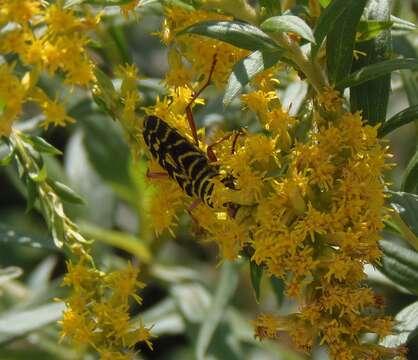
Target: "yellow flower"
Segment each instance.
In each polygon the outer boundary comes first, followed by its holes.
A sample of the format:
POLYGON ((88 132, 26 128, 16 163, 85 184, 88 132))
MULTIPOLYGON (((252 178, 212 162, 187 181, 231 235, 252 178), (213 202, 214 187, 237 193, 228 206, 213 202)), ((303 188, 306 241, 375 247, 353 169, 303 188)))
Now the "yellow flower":
POLYGON ((24 27, 28 26, 28 22, 41 12, 41 1, 37 0, 0 0, 0 25, 8 24, 6 23, 10 22, 14 22, 19 24, 24 27))
POLYGON ((44 21, 48 27, 49 32, 55 35, 63 33, 67 33, 75 28, 80 25, 80 21, 74 14, 73 10, 69 9, 63 9, 61 5, 57 4, 51 4, 45 11, 44 21))
POLYGON ((61 340, 65 337, 69 337, 78 345, 89 345, 94 343, 94 334, 95 324, 87 319, 82 313, 78 313, 74 311, 70 308, 63 312, 63 318, 60 322, 62 327, 61 336, 61 340))
POLYGON ((47 100, 39 104, 41 107, 46 118, 41 124, 46 128, 52 124, 55 126, 65 126, 69 123, 75 122, 75 119, 67 115, 64 107, 56 101, 47 100))
POLYGON ((333 112, 337 112, 341 110, 342 104, 342 99, 340 96, 339 92, 331 87, 325 87, 320 95, 318 96, 318 100, 319 104, 323 105, 326 111, 333 112))
POLYGON ((131 1, 127 3, 120 6, 122 14, 127 18, 128 18, 130 13, 135 11, 134 10, 139 6, 141 6, 141 4, 139 4, 139 0, 131 0, 131 1))

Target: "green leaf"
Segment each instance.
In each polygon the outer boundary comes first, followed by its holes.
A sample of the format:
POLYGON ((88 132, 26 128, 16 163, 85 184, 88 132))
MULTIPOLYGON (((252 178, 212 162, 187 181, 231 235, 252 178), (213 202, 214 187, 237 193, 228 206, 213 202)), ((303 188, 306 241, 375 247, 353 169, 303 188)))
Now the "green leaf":
POLYGON ((86 204, 83 198, 79 195, 76 192, 66 185, 58 181, 50 180, 48 183, 61 198, 66 201, 75 204, 79 204, 84 205, 86 204))
POLYGON ((417 252, 391 242, 382 239, 379 244, 383 252, 383 256, 381 261, 381 265, 378 266, 379 270, 396 283, 411 291, 411 292, 418 295, 418 254, 417 252))
POLYGON ((275 65, 281 57, 283 53, 282 51, 274 52, 266 52, 256 51, 236 64, 229 78, 223 100, 224 105, 228 106, 231 102, 242 90, 250 81, 254 76, 267 69, 275 65))
POLYGON ((409 162, 405 170, 403 177, 401 186, 401 190, 406 192, 410 192, 410 193, 418 191, 418 180, 417 182, 418 176, 418 147, 414 155, 409 162))
POLYGON ((360 21, 358 25, 357 30, 356 41, 359 42, 371 40, 378 36, 383 30, 391 29, 393 22, 389 21, 367 20, 369 21, 360 21))
POLYGON ((403 19, 397 17, 393 15, 390 16, 390 20, 393 24, 392 29, 392 31, 407 31, 405 32, 413 31, 417 30, 417 26, 413 23, 403 19))
POLYGON ((331 84, 334 84, 348 75, 351 70, 353 59, 353 53, 358 23, 368 0, 356 0, 340 15, 328 33, 327 38, 326 47, 328 75, 331 84))
POLYGON ((394 330, 395 334, 386 336, 379 344, 386 347, 391 348, 395 348, 404 344, 410 341, 417 335, 418 321, 418 301, 409 305, 400 311, 395 317, 396 324, 394 330))
POLYGON ((220 280, 211 304, 208 310, 206 318, 198 332, 196 348, 196 359, 205 359, 207 351, 214 333, 224 314, 227 306, 238 285, 238 276, 237 265, 229 262, 225 261, 222 267, 220 280))
POLYGON ((56 267, 57 263, 57 256, 48 256, 41 261, 31 272, 28 276, 26 283, 28 288, 32 291, 38 293, 43 291, 47 291, 53 272, 56 267))
POLYGON ((315 43, 315 39, 312 31, 308 24, 303 20, 299 17, 291 15, 284 15, 280 16, 275 16, 268 19, 263 22, 260 26, 261 30, 262 30, 268 33, 287 32, 291 32, 300 35, 304 39, 310 42, 315 43))
POLYGON ((116 50, 117 50, 120 57, 120 62, 123 64, 129 63, 130 65, 132 62, 132 58, 128 43, 127 42, 127 38, 125 32, 125 28, 121 26, 109 26, 108 30, 108 34, 111 38, 116 46, 116 50))
POLYGON ((270 279, 270 283, 274 293, 276 297, 277 302, 279 306, 282 304, 285 297, 285 296, 284 292, 286 287, 284 281, 281 279, 274 276, 273 275, 270 279))
POLYGON ((53 250, 57 250, 52 241, 51 237, 42 237, 37 235, 26 233, 21 232, 16 230, 8 225, 9 224, 0 223, 0 244, 20 245, 35 248, 43 248, 53 250))
POLYGON ((256 301, 259 302, 260 298, 260 287, 264 270, 264 267, 261 265, 257 265, 255 262, 250 260, 249 263, 250 268, 251 282, 255 293, 256 301))
POLYGON ((418 105, 415 105, 403 110, 399 112, 383 123, 383 124, 379 129, 378 134, 379 132, 379 137, 385 136, 394 130, 404 125, 414 121, 418 119, 418 105))
POLYGON ((404 222, 409 228, 415 236, 418 236, 418 196, 410 193, 405 192, 401 192, 387 191, 391 196, 389 200, 390 205, 394 208, 404 222))
POLYGON ((0 268, 0 286, 1 286, 11 280, 19 277, 23 274, 23 270, 19 267, 15 266, 11 266, 4 268, 0 268))
POLYGON ((62 317, 62 313, 64 309, 64 303, 51 303, 49 304, 40 306, 36 308, 28 310, 14 311, 10 313, 3 314, 0 318, 0 343, 3 343, 17 337, 20 337, 28 333, 36 330, 44 326, 57 321, 62 317))
POLYGON ((108 118, 96 116, 82 119, 82 123, 85 129, 86 136, 84 138, 84 142, 90 162, 99 175, 116 189, 122 192, 131 187, 131 180, 129 170, 130 155, 129 148, 123 140, 121 133, 114 123, 108 118))
POLYGON ((187 323, 196 325, 204 320, 209 312, 208 310, 211 299, 210 295, 204 287, 198 283, 180 283, 171 287, 170 294, 174 299, 183 317, 187 323))
POLYGON ((56 200, 56 204, 54 204, 55 209, 52 211, 50 219, 47 219, 48 223, 54 242, 57 248, 62 248, 64 243, 65 236, 64 215, 63 210, 61 205, 56 200))
POLYGON ((375 79, 379 77, 390 73, 396 70, 405 69, 418 70, 418 59, 392 59, 388 60, 382 61, 378 63, 363 67, 363 68, 351 74, 347 77, 336 84, 336 89, 342 90, 347 87, 352 87, 357 86, 371 80, 375 79))
POLYGON ((0 166, 6 166, 10 164, 13 159, 15 154, 15 150, 13 148, 6 156, 1 159, 0 160, 0 166))
POLYGON ((38 183, 43 182, 46 180, 47 176, 47 171, 45 166, 42 166, 38 173, 34 172, 29 173, 29 176, 33 181, 38 183))
MULTIPOLYGON (((390 90, 390 71, 361 85, 350 89, 350 97, 351 111, 362 111, 363 118, 368 120, 370 124, 374 125, 385 121, 390 90)), ((380 34, 371 40, 363 42, 357 44, 356 50, 366 54, 365 56, 361 55, 358 58, 353 64, 353 71, 359 70, 360 71, 366 67, 375 65, 377 66, 382 62, 390 58, 392 51, 392 42, 390 29, 387 29, 380 32, 380 34)), ((369 20, 386 21, 390 21, 391 5, 391 0, 380 0, 378 1, 369 2, 369 6, 367 7, 369 20)))
POLYGON ((31 209, 32 210, 38 197, 38 186, 36 182, 34 181, 29 177, 27 177, 26 180, 26 203, 27 201, 26 210, 24 210, 28 213, 31 209))
POLYGON ((115 108, 115 103, 119 96, 110 78, 102 71, 97 67, 95 69, 95 76, 97 81, 96 85, 97 84, 99 91, 95 92, 93 97, 96 103, 101 107, 103 111, 107 112, 110 116, 114 117, 113 109, 115 108))
POLYGON ((143 263, 150 263, 152 259, 152 254, 146 241, 127 233, 102 228, 83 221, 78 224, 82 233, 82 234, 89 238, 94 238, 96 241, 105 243, 130 253, 143 263))
POLYGON ((31 145, 33 146, 33 148, 39 152, 54 155, 62 155, 62 152, 49 143, 41 137, 22 133, 22 138, 31 145))
POLYGON ((260 13, 262 14, 262 18, 267 18, 273 16, 280 15, 281 13, 281 1, 279 0, 259 0, 260 8, 260 13))
POLYGON ((314 32, 315 43, 312 48, 311 52, 311 56, 315 57, 322 44, 323 41, 336 22, 346 9, 350 7, 354 0, 333 0, 324 10, 321 14, 319 18, 315 27, 314 32))
POLYGON ((401 73, 401 77, 406 94, 410 105, 418 105, 418 80, 410 70, 404 70, 399 73, 401 73))
POLYGON ((179 32, 177 36, 189 34, 194 34, 201 35, 219 40, 233 45, 239 48, 255 51, 259 50, 264 51, 274 51, 280 49, 268 35, 255 26, 243 22, 235 21, 208 21, 195 24, 179 32))
POLYGON ((330 4, 332 0, 319 0, 319 1, 321 5, 321 6, 325 8, 326 7, 330 4))

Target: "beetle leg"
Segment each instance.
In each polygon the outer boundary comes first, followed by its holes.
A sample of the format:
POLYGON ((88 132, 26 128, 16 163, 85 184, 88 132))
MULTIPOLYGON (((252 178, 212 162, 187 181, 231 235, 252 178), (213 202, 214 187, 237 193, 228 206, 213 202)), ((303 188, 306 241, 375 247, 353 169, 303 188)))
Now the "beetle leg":
POLYGON ((152 172, 147 169, 146 177, 154 179, 160 179, 167 178, 169 177, 167 173, 165 172, 152 172))
POLYGON ((217 60, 216 54, 215 53, 212 63, 208 78, 204 84, 198 91, 193 94, 191 99, 187 106, 186 107, 186 112, 187 118, 192 134, 193 137, 196 143, 196 145, 199 145, 199 141, 198 139, 196 126, 192 112, 191 107, 200 94, 208 87, 211 81, 217 60))

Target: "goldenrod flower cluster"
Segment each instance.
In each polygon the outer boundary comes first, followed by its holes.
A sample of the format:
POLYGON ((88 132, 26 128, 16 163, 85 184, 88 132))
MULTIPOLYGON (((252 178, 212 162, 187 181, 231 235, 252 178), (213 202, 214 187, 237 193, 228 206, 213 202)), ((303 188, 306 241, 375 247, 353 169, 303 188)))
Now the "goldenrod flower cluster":
POLYGON ((130 322, 130 299, 140 304, 142 300, 137 291, 145 286, 142 282, 138 281, 139 270, 131 265, 124 269, 106 273, 99 271, 94 265, 91 258, 78 246, 78 261, 74 264, 70 259, 67 263, 67 273, 64 278, 63 285, 72 287, 72 295, 65 300, 66 306, 61 323, 62 327, 62 338, 69 337, 76 346, 92 346, 100 355, 102 360, 111 359, 130 360, 133 355, 132 350, 137 342, 145 341, 152 350, 152 345, 150 341, 150 329, 145 327, 141 324, 139 328, 133 328, 130 322))
MULTIPOLYGON (((365 283, 364 264, 378 264, 381 254, 378 244, 379 232, 383 229, 384 205, 384 183, 380 177, 388 167, 388 150, 377 139, 377 128, 366 124, 360 113, 352 113, 343 109, 343 101, 338 92, 327 87, 313 99, 311 127, 300 135, 300 120, 289 115, 270 85, 274 80, 270 71, 255 91, 242 96, 244 106, 256 114, 263 129, 263 133, 252 134, 248 132, 228 136, 218 131, 211 139, 212 143, 220 142, 214 147, 220 171, 212 196, 214 210, 202 203, 191 211, 192 218, 219 246, 224 259, 233 260, 245 253, 257 264, 264 267, 268 276, 274 276, 285 281, 287 295, 299 302, 298 312, 287 316, 262 315, 255 321, 256 335, 260 338, 278 338, 281 331, 288 332, 299 349, 309 352, 314 345, 327 345, 331 356, 342 360, 363 359, 402 356, 402 349, 388 349, 378 345, 362 343, 361 335, 374 332, 380 339, 391 333, 394 324, 392 319, 383 315, 381 301, 365 283), (233 177, 235 189, 227 188, 221 181, 227 176, 233 177), (224 204, 238 205, 237 214, 230 215, 224 204)), ((178 86, 168 96, 145 111, 160 117, 191 140, 184 109, 191 97, 183 83, 210 69, 211 55, 218 52, 221 59, 227 50, 235 61, 246 54, 231 47, 220 50, 215 41, 189 35, 185 47, 181 36, 175 40, 176 46, 170 55, 172 67, 166 80, 166 84, 178 86), (182 65, 183 56, 202 70, 187 69, 182 65), (204 49, 214 49, 209 55, 204 49)), ((179 210, 187 207, 190 203, 174 181, 167 179, 152 179, 162 200, 150 207, 157 233, 166 228, 171 230, 179 210)), ((168 7, 162 36, 166 43, 171 43, 175 32, 196 21, 216 16, 198 11, 190 13, 168 7)), ((214 82, 218 87, 225 83, 224 73, 231 63, 219 61, 214 70, 214 82)), ((151 164, 153 171, 164 172, 155 164, 151 164)), ((207 147, 201 142, 202 152, 207 147)))
POLYGON ((165 83, 169 86, 184 86, 190 84, 193 79, 206 76, 210 72, 211 61, 216 54, 217 64, 212 79, 214 84, 219 88, 223 87, 231 72, 234 65, 241 59, 249 54, 249 51, 237 48, 227 43, 212 39, 205 39, 204 41, 199 37, 191 35, 184 35, 175 37, 180 31, 196 23, 212 20, 231 20, 232 17, 202 10, 190 11, 177 7, 165 7, 165 19, 163 24, 163 28, 159 35, 164 44, 170 47, 168 60, 170 68, 165 77, 165 83))
POLYGON ((33 102, 37 104, 44 116, 43 126, 54 125, 63 126, 75 120, 66 114, 64 107, 55 99, 51 99, 38 85, 38 79, 42 72, 46 73, 50 76, 57 75, 63 75, 65 84, 85 86, 94 81, 93 64, 89 56, 86 52, 86 47, 90 41, 86 33, 98 23, 100 16, 93 16, 88 13, 81 17, 71 9, 64 8, 61 1, 48 5, 40 0, 0 0, 0 56, 17 56, 19 60, 12 63, 0 62, 0 102, 3 106, 0 112, 0 136, 9 136, 12 124, 23 112, 23 105, 28 102, 33 102))

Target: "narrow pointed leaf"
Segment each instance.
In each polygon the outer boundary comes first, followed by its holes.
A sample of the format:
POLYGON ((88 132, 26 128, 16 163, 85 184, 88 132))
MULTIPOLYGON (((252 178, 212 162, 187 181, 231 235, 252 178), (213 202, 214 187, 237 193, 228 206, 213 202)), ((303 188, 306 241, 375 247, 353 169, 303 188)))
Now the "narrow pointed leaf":
POLYGON ((379 130, 379 136, 381 137, 385 136, 394 130, 404 125, 414 121, 418 119, 418 105, 415 105, 403 110, 399 112, 383 123, 379 130))
POLYGON ((213 337, 215 331, 220 322, 231 299, 231 298, 235 291, 238 284, 238 274, 237 267, 235 264, 228 262, 224 262, 221 273, 221 277, 210 307, 208 310, 208 315, 200 328, 197 336, 196 353, 196 359, 205 359, 207 351, 213 337))
POLYGON ((341 14, 352 4, 353 0, 334 0, 327 6, 321 14, 318 20, 314 30, 315 45, 313 45, 311 53, 312 57, 315 57, 322 44, 323 41, 341 14))
POLYGON ((346 77, 351 71, 353 59, 353 53, 357 29, 360 18, 364 10, 367 0, 357 0, 350 5, 339 17, 327 35, 326 49, 327 53, 327 64, 329 80, 333 84, 346 77))
POLYGON ((236 64, 229 78, 226 90, 224 95, 223 102, 225 106, 228 106, 231 102, 242 90, 250 81, 255 76, 261 72, 275 65, 281 57, 283 53, 282 51, 274 52, 266 52, 256 51, 236 64))
POLYGON ((262 30, 268 33, 272 33, 289 32, 294 33, 300 35, 304 39, 310 42, 315 43, 315 39, 312 31, 308 24, 304 20, 299 17, 291 15, 284 15, 280 16, 275 16, 268 19, 263 22, 260 26, 262 30))
POLYGON ((413 31, 417 30, 417 25, 413 23, 395 16, 391 14, 390 19, 393 24, 392 30, 395 31, 413 31))
MULTIPOLYGON (((363 116, 371 125, 384 122, 386 118, 387 107, 389 98, 391 72, 370 79, 365 83, 350 89, 350 102, 352 111, 362 111, 363 116)), ((359 56, 353 64, 353 71, 361 70, 366 66, 377 65, 391 57, 392 47, 391 30, 387 29, 382 31, 371 40, 358 43, 356 50, 364 54, 359 56)), ((369 20, 384 21, 390 21, 391 5, 391 0, 377 0, 369 3, 367 8, 369 20)))
POLYGON ((23 134, 22 137, 34 147, 34 149, 42 153, 45 153, 53 155, 61 155, 62 153, 60 150, 56 148, 41 137, 27 134, 23 134))
POLYGON ((49 303, 51 304, 42 305, 36 308, 3 314, 0 318, 0 344, 15 338, 20 337, 32 331, 34 331, 44 326, 57 321, 62 317, 62 313, 64 309, 64 303, 49 303))
POLYGON ((19 267, 15 266, 11 266, 4 268, 0 268, 0 286, 1 286, 11 280, 17 278, 23 274, 23 270, 19 267))
POLYGON ((268 35, 255 26, 243 22, 235 21, 207 21, 192 25, 189 27, 179 32, 177 36, 188 34, 196 34, 216 39, 221 41, 226 42, 239 48, 255 51, 259 50, 264 51, 273 51, 278 49, 278 47, 268 35))
POLYGON ((386 336, 380 343, 380 345, 390 348, 394 348, 405 344, 411 340, 417 335, 418 323, 418 300, 403 309, 395 316, 396 323, 393 335, 386 336))
POLYGON ((84 205, 85 203, 84 199, 68 186, 58 181, 54 181, 52 179, 49 183, 50 185, 60 197, 64 200, 74 204, 80 204, 84 205))
POLYGON ((12 160, 13 160, 15 153, 14 149, 13 151, 12 149, 6 156, 1 159, 0 160, 0 166, 5 166, 9 165, 12 160))
POLYGON ((382 239, 379 244, 383 252, 383 256, 381 261, 381 265, 379 265, 379 270, 387 276, 391 280, 407 289, 413 293, 418 295, 418 254, 417 252, 391 242, 382 239))
POLYGON ((407 192, 414 193, 418 192, 418 149, 417 149, 414 155, 409 162, 403 176, 403 178, 401 186, 401 190, 407 192))
POLYGON ((263 266, 258 265, 254 262, 253 261, 249 261, 250 271, 251 280, 257 302, 259 302, 260 298, 260 288, 264 269, 263 266))
POLYGON ((392 59, 390 60, 386 60, 372 65, 366 66, 359 70, 351 74, 347 77, 336 84, 336 89, 342 90, 347 87, 352 87, 357 86, 366 82, 377 78, 384 75, 389 74, 394 71, 404 69, 408 69, 416 71, 418 70, 418 59, 392 59))
POLYGON ((33 209, 33 208, 38 197, 38 186, 30 177, 26 177, 26 201, 27 203, 26 208, 26 212, 28 212, 33 209))
POLYGON ((357 30, 356 41, 359 42, 371 40, 378 36, 382 31, 389 29, 393 26, 393 21, 386 21, 370 20, 368 21, 360 21, 357 30))
POLYGON ((274 276, 273 275, 270 279, 270 283, 276 298, 277 302, 279 306, 281 305, 285 297, 285 296, 284 292, 286 287, 284 281, 281 279, 274 276))
POLYGON ((391 196, 389 200, 390 205, 392 206, 412 232, 417 238, 418 235, 418 196, 410 193, 404 192, 399 192, 389 191, 391 196))

